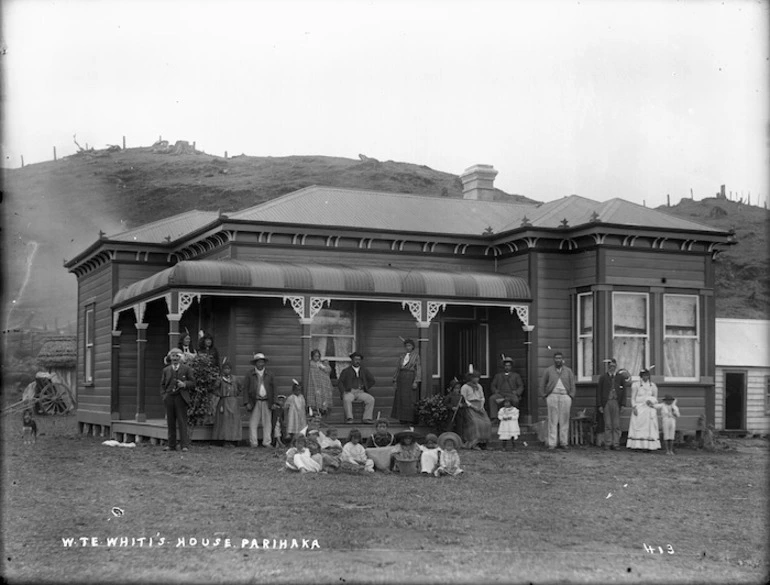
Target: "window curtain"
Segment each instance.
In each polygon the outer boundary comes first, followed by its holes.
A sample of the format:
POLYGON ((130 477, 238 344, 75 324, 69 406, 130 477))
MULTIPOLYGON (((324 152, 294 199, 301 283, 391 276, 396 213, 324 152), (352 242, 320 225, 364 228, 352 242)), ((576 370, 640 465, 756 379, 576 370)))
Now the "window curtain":
POLYGON ((686 338, 667 338, 664 343, 665 371, 665 377, 671 377, 692 378, 696 377, 695 366, 696 368, 696 359, 697 343, 696 339, 686 338))
POLYGON ((617 361, 618 368, 625 368, 634 376, 638 376, 641 369, 646 366, 645 361, 645 338, 637 337, 615 337, 613 340, 613 354, 617 361))
POLYGON ((580 338, 579 342, 580 344, 580 375, 583 377, 589 377, 593 375, 593 339, 589 337, 587 338, 580 338))

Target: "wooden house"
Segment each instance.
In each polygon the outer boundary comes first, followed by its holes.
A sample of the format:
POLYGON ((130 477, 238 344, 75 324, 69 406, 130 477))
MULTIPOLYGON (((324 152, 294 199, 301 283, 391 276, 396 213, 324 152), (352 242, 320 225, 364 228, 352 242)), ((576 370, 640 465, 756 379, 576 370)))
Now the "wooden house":
POLYGON ((715 397, 715 429, 747 434, 759 434, 766 435, 770 430, 770 320, 738 319, 716 318, 715 397))
POLYGON ((538 399, 538 379, 557 349, 562 352, 579 379, 575 409, 594 407, 596 383, 605 357, 614 356, 635 375, 643 365, 656 364, 654 379, 663 393, 675 388, 686 428, 702 413, 714 420, 714 259, 719 249, 732 243, 732 235, 617 198, 601 202, 574 195, 540 205, 493 201, 493 180, 497 173, 490 165, 476 165, 463 173, 464 199, 311 186, 238 212, 223 214, 193 210, 114 235, 106 235, 64 265, 78 278, 78 418, 85 425, 122 430, 164 417, 158 386, 165 352, 177 343, 181 329, 210 331, 222 356, 229 356, 238 375, 247 373, 252 353, 265 352, 282 391, 289 391, 292 377, 307 379, 309 351, 317 347, 340 371, 352 349, 360 350, 377 379, 375 412, 388 417, 392 400, 392 378, 403 336, 417 339, 422 359, 422 396, 443 391, 453 376, 461 376, 471 362, 482 374, 486 390, 503 354, 512 356, 526 384, 521 423, 526 424, 545 418, 545 402, 538 399))

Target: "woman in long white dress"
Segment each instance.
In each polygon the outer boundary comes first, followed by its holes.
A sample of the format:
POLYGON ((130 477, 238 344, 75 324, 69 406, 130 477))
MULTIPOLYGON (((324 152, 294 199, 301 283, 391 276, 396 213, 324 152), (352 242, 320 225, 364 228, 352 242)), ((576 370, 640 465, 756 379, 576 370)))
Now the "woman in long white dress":
POLYGON ((630 449, 655 450, 661 449, 660 442, 657 411, 655 405, 658 401, 658 388, 650 379, 650 371, 645 369, 640 372, 641 381, 633 383, 632 390, 632 413, 630 421, 626 447, 630 449))

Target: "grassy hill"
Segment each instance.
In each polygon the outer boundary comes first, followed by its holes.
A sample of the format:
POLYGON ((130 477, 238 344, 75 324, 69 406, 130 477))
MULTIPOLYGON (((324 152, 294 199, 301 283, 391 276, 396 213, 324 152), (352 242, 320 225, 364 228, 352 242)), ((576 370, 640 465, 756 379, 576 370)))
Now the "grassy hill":
MULTIPOLYGON (((202 153, 178 154, 160 153, 149 147, 112 152, 106 150, 80 153, 62 159, 4 171, 4 292, 2 321, 8 328, 25 324, 63 327, 74 320, 76 304, 76 279, 62 268, 62 263, 94 242, 101 231, 111 234, 192 209, 234 211, 313 184, 410 193, 436 197, 462 197, 462 186, 458 176, 419 165, 366 158, 360 160, 319 156, 268 157, 235 156, 227 159, 202 153)), ((758 317, 768 316, 767 211, 723 200, 685 201, 667 211, 686 218, 728 229, 735 226, 739 244, 719 257, 717 309, 719 316, 758 317)), ((496 200, 534 201, 526 197, 497 191, 496 200)))

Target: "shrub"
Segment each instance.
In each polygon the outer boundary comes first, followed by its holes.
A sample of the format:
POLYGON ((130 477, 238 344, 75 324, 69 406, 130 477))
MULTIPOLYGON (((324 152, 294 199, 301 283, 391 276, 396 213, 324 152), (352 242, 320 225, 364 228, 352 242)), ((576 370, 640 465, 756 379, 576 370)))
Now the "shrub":
POLYGON ((452 409, 446 404, 443 396, 437 394, 432 396, 422 399, 417 403, 419 421, 423 424, 432 428, 438 432, 442 432, 445 428, 452 414, 452 409))
POLYGON ((212 400, 212 395, 219 381, 219 368, 207 354, 197 354, 190 364, 195 374, 196 384, 195 388, 190 392, 191 402, 188 408, 188 422, 190 427, 198 426, 210 422, 213 415, 212 400))

